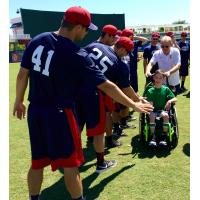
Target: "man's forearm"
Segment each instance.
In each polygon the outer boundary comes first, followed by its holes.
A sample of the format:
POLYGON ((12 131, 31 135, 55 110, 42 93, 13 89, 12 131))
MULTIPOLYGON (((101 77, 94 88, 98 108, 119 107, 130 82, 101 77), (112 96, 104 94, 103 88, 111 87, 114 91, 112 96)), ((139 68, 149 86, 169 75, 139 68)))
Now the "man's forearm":
POLYGON ((174 66, 169 70, 170 74, 172 74, 176 72, 176 71, 180 69, 180 64, 178 64, 174 66))
POLYGON ((145 75, 146 73, 146 69, 148 64, 147 59, 144 59, 143 61, 144 73, 145 75))
POLYGON ((148 73, 149 75, 152 68, 153 65, 149 62, 149 63, 146 68, 146 72, 145 74, 147 77, 148 73))
POLYGON ((141 43, 145 43, 149 41, 149 39, 141 36, 134 36, 134 40, 138 40, 143 42, 141 43))
POLYGON ((101 90, 117 102, 122 104, 128 107, 130 107, 134 108, 135 106, 134 102, 128 97, 113 83, 107 80, 107 81, 97 87, 101 90))
POLYGON ((130 86, 131 87, 124 88, 121 90, 125 93, 124 94, 130 98, 135 102, 139 102, 140 100, 139 95, 136 93, 135 93, 134 89, 130 86))

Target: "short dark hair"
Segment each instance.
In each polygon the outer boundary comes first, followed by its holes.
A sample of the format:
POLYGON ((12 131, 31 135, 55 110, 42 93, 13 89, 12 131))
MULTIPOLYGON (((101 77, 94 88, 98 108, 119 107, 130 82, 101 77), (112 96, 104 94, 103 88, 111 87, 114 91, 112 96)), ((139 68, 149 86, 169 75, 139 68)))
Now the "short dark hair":
POLYGON ((114 46, 118 49, 123 48, 124 48, 121 44, 117 43, 116 42, 114 46))
POLYGON ((63 18, 61 22, 61 27, 63 28, 67 28, 69 31, 73 29, 77 24, 73 24, 66 22, 63 18))
POLYGON ((163 75, 164 78, 166 76, 163 71, 162 72, 159 68, 158 71, 157 69, 153 75, 154 77, 156 74, 160 74, 163 75))
POLYGON ((105 32, 102 32, 101 35, 102 39, 106 34, 105 32))

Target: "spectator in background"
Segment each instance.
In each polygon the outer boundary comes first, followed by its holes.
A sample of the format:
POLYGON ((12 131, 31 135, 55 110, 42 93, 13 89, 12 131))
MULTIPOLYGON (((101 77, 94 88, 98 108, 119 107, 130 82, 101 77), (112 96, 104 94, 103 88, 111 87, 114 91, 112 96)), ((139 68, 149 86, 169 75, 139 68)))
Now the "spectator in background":
POLYGON ((181 90, 182 92, 186 91, 186 87, 185 89, 184 85, 186 77, 187 75, 188 77, 188 70, 190 58, 190 45, 189 41, 186 40, 187 34, 186 32, 182 32, 181 35, 181 39, 178 43, 179 49, 180 47, 181 62, 180 71, 179 69, 181 80, 181 90))
MULTIPOLYGON (((152 57, 156 50, 160 49, 159 38, 160 40, 160 33, 158 32, 153 32, 151 36, 151 44, 144 48, 143 58, 144 58, 143 62, 144 70, 144 75, 146 72, 146 68, 152 57)), ((158 64, 157 63, 152 67, 151 71, 152 75, 158 68, 158 64)), ((146 79, 146 84, 150 83, 149 82, 149 80, 147 77, 146 79)))
POLYGON ((174 33, 170 31, 168 32, 166 32, 166 36, 167 36, 171 37, 172 41, 172 46, 178 48, 180 51, 180 49, 174 37, 174 33))

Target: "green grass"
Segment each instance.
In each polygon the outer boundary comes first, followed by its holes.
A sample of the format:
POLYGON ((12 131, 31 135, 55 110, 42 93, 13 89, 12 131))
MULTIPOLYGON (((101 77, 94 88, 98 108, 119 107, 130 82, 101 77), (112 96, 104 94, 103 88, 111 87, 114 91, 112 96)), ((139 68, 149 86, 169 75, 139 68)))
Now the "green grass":
MULTIPOLYGON (((179 130, 180 136, 178 146, 170 152, 162 151, 149 151, 142 149, 138 141, 138 114, 136 114, 137 120, 134 122, 137 127, 136 129, 127 129, 128 137, 120 138, 123 143, 123 146, 109 150, 106 159, 116 159, 118 162, 118 166, 100 175, 95 174, 95 155, 92 148, 86 148, 86 143, 85 132, 82 134, 84 151, 87 162, 80 170, 83 181, 85 193, 87 196, 87 200, 93 200, 97 198, 100 200, 108 200, 119 199, 124 200, 128 199, 133 200, 189 200, 190 196, 190 159, 189 155, 190 133, 190 99, 183 95, 179 95, 176 107, 178 114, 179 130)), ((10 200, 28 200, 28 193, 26 179, 27 173, 30 163, 30 149, 27 125, 26 120, 19 121, 12 116, 12 111, 15 94, 15 87, 16 75, 19 68, 19 64, 10 64, 10 144, 10 150, 9 154, 10 158, 10 200)), ((65 190, 62 171, 51 172, 49 167, 45 169, 44 181, 42 187, 41 200, 63 200, 70 199, 68 194, 65 190)), ((142 95, 144 83, 144 79, 141 61, 138 68, 139 78, 139 91, 142 95)), ((189 77, 186 81, 186 87, 189 88, 189 77)))

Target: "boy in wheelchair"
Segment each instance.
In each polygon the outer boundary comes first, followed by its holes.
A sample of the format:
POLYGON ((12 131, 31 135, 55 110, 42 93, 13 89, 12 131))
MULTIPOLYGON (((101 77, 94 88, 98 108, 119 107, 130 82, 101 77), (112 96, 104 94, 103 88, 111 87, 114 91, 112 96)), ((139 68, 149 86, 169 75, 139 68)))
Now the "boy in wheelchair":
POLYGON ((171 105, 177 101, 173 92, 166 86, 162 84, 164 83, 166 78, 164 74, 161 70, 157 70, 153 75, 153 84, 151 88, 147 90, 146 95, 147 101, 149 101, 154 106, 154 110, 150 113, 149 120, 149 125, 150 129, 151 139, 149 143, 149 146, 157 146, 155 130, 156 124, 156 119, 158 119, 158 121, 161 117, 163 121, 162 128, 162 132, 159 143, 159 146, 167 146, 168 128, 169 128, 168 123, 169 125, 169 111, 171 107, 171 105))

